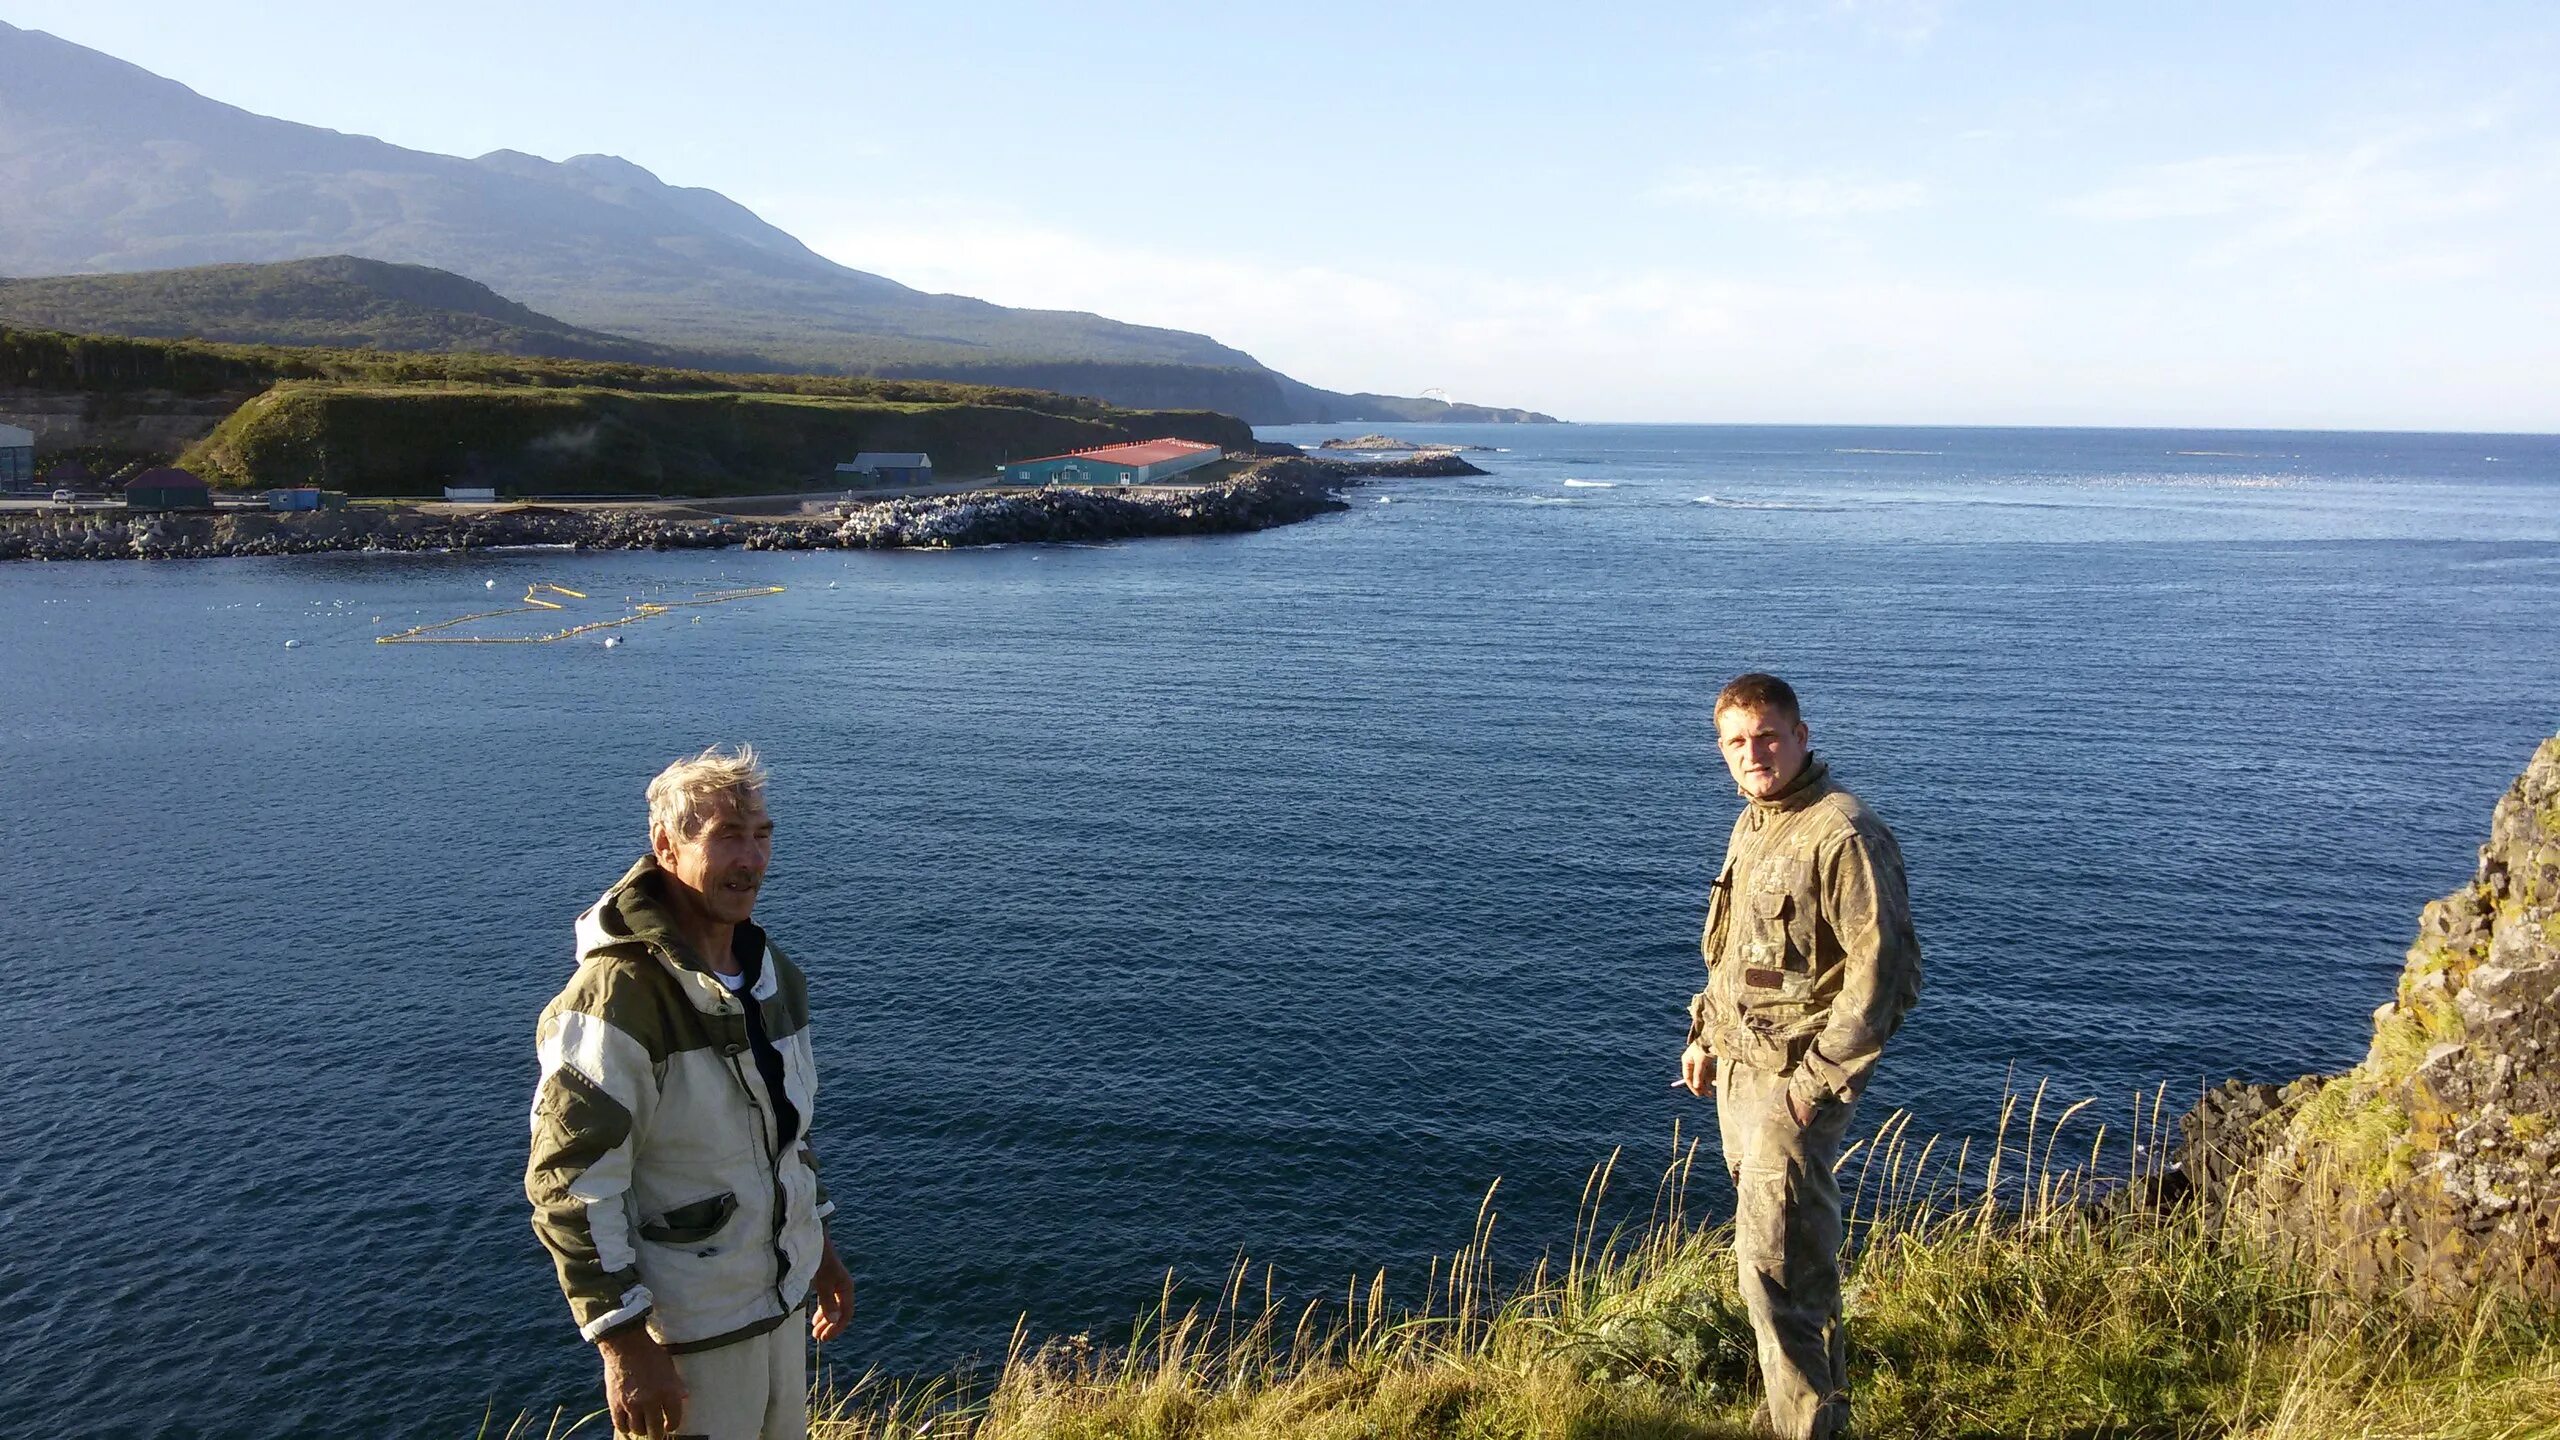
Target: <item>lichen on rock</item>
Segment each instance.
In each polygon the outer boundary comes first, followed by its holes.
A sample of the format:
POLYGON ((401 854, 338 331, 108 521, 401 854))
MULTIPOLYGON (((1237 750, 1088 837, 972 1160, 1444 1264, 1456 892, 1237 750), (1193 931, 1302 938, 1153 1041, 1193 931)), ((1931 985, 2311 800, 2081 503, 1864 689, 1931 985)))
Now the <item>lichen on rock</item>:
POLYGON ((2210 1212, 2309 1254, 2364 1293, 2402 1295, 2423 1308, 2492 1293, 2560 1303, 2560 1076, 2560 735, 2545 741, 2496 807, 2472 882, 2425 907, 2396 992, 2378 1011, 2365 1060, 2341 1076, 2306 1077, 2282 1088, 2234 1081, 2211 1094, 2185 1121, 2184 1169, 2210 1212))

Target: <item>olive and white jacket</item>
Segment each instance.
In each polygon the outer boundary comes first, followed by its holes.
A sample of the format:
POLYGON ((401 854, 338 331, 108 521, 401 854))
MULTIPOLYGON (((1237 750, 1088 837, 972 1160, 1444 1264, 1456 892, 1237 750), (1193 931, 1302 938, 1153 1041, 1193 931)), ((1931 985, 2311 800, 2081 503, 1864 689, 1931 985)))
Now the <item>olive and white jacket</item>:
POLYGON ((531 1111, 532 1145, 525 1183, 537 1235, 552 1256, 576 1322, 589 1341, 644 1314, 656 1336, 680 1353, 710 1348, 772 1329, 802 1304, 822 1257, 830 1203, 807 1141, 816 1088, 805 977, 751 923, 739 927, 738 953, 753 983, 733 995, 677 935, 658 897, 662 879, 654 859, 644 858, 576 921, 578 969, 541 1015, 536 1038, 542 1072, 531 1111), (780 1063, 783 1104, 769 1091, 750 1037, 749 1003, 780 1063))

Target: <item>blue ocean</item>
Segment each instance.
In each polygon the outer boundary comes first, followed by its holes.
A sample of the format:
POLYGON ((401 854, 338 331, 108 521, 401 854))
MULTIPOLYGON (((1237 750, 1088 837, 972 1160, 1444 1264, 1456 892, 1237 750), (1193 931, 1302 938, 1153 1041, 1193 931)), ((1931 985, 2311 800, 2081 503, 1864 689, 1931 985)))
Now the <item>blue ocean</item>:
MULTIPOLYGON (((0 988, 0 1428, 25 1434, 470 1436, 484 1418, 595 1409, 598 1380, 530 1231, 520 1188, 536 1012, 571 967, 570 920, 644 848, 643 785, 668 760, 714 741, 754 741, 773 764, 777 853, 759 917, 811 973, 822 1088, 815 1131, 858 1290, 855 1333, 826 1354, 836 1375, 934 1373, 1000 1357, 1014 1327, 1110 1337, 1175 1273, 1212 1282, 1245 1253, 1306 1295, 1385 1265, 1392 1279, 1465 1242, 1489 1185, 1512 1262, 1564 1245, 1591 1166, 1649 1175, 1713 1116, 1671 1088, 1708 882, 1738 802, 1710 743, 1709 698, 1732 672, 1771 668, 1800 688, 1817 746, 1901 836, 1928 983, 1866 1106, 1954 1136, 1988 1129, 2007 1090, 2041 1083, 2117 1117, 2232 1075, 2276 1081, 2353 1062, 2425 902, 2468 876, 2494 799, 2560 716, 2560 438, 2474 435, 1613 426, 1405 427, 1408 438, 1482 445, 1485 476, 1364 484, 1343 513, 1247 537, 932 553, 368 555, 0 568, 7 986, 0 988), (376 635, 509 604, 534 582, 577 590, 576 621, 719 587, 786 587, 551 645, 384 646, 376 635)), ((1710 1162, 1694 1208, 1726 1204, 1710 1162)))

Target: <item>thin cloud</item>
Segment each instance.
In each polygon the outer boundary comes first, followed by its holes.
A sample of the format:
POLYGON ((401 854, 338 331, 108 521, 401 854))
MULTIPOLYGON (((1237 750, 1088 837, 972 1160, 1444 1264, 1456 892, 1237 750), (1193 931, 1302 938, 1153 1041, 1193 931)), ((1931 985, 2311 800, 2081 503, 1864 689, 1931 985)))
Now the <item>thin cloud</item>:
POLYGON ((1649 191, 1649 198, 1657 204, 1727 210, 1763 218, 1801 220, 1830 219, 1911 209, 1927 202, 1926 186, 1915 180, 1885 180, 1817 175, 1777 175, 1752 165, 1708 170, 1686 170, 1668 178, 1649 191))
POLYGON ((1944 22, 1946 6, 1936 0, 1833 0, 1833 9, 1871 37, 1916 49, 1933 38, 1944 22))
POLYGON ((1821 34, 1845 34, 1861 40, 1915 50, 1927 45, 1945 24, 1947 6, 1940 0, 1830 0, 1827 4, 1807 5, 1798 0, 1785 1, 1742 14, 1735 23, 1737 32, 1748 37, 1798 37, 1808 39, 1821 34))
POLYGON ((2337 148, 2223 153, 2143 167, 2057 205, 2063 216, 2103 224, 2143 226, 2174 222, 2206 222, 2211 236, 2195 258, 2216 265, 2307 246, 2353 251, 2405 246, 2415 234, 2456 225, 2475 228, 2560 198, 2560 160, 2549 147, 2521 148, 2501 144, 2494 123, 2476 115, 2451 124, 2413 125, 2337 148))
MULTIPOLYGON (((1937 423, 2291 424, 2496 429, 2548 429, 2560 366, 2560 290, 2527 258, 2460 243, 2476 228, 2457 222, 2367 247, 2274 255, 2158 285, 2114 267, 2050 276, 1927 273, 1817 262, 1756 274, 1692 265, 1526 271, 1456 265, 1437 255, 1320 264, 1218 248, 1179 234, 1124 236, 1069 228, 1048 217, 960 200, 906 205, 888 219, 877 205, 808 197, 765 207, 825 255, 923 287, 1206 332, 1289 374, 1328 388, 1414 394, 1432 386, 1479 403, 1526 405, 1577 419, 1931 421, 1937 423), (2345 279, 2388 281, 2361 344, 2305 345, 2302 336, 2332 330, 2345 279)), ((2252 215, 2226 184, 2212 191, 2223 218, 2252 215)))

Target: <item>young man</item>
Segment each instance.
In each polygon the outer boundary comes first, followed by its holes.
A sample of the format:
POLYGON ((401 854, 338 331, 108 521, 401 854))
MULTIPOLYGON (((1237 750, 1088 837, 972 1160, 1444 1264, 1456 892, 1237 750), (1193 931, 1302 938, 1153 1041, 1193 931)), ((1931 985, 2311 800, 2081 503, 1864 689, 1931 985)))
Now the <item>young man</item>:
POLYGON ((717 747, 671 765, 648 786, 650 851, 575 922, 579 968, 539 1018, 540 1075, 525 1189, 583 1338, 598 1345, 616 1433, 766 1440, 807 1435, 807 1386, 800 1312, 814 1294, 807 1331, 823 1342, 845 1329, 853 1284, 825 1229, 832 1209, 807 1140, 816 1090, 805 979, 750 919, 771 856, 772 822, 764 804, 765 773, 749 747, 728 755, 717 747))
POLYGON ((1765 1387, 1757 1428, 1786 1440, 1828 1440, 1847 1429, 1849 1409, 1838 1265, 1844 1221, 1833 1171, 1852 1113, 1886 1043, 1919 993, 1920 965, 1898 845, 1882 821, 1830 778, 1785 680, 1754 672, 1737 677, 1717 696, 1714 717, 1721 753, 1745 801, 1712 891, 1702 946, 1710 981, 1693 999, 1681 1079, 1694 1094, 1716 1097, 1722 1150, 1736 1190, 1736 1259, 1765 1387))

